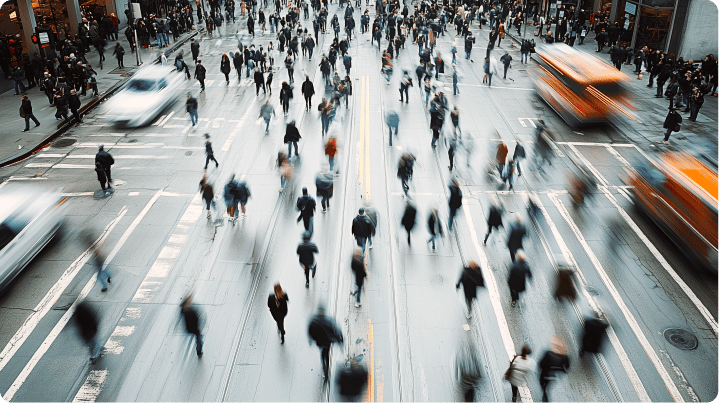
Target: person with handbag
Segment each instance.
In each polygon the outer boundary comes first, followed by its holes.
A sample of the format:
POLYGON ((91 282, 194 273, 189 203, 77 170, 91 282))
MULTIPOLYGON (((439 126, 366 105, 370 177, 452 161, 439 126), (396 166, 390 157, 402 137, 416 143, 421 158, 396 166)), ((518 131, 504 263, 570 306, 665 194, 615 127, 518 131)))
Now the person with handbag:
POLYGON ((518 388, 521 386, 526 386, 528 376, 537 365, 535 360, 528 357, 532 351, 530 347, 526 345, 523 345, 520 355, 515 355, 513 359, 511 360, 509 368, 505 372, 504 379, 510 382, 512 393, 512 402, 516 402, 519 392, 518 388))
POLYGON ((40 126, 40 123, 33 113, 32 108, 31 102, 26 94, 22 94, 22 102, 21 106, 19 110, 20 111, 20 115, 25 121, 25 128, 23 132, 29 131, 29 123, 31 118, 34 122, 36 127, 40 126))
POLYGON ((666 130, 663 142, 667 144, 672 131, 678 132, 680 129, 680 124, 682 121, 682 116, 678 113, 676 108, 670 108, 667 116, 663 125, 666 130))

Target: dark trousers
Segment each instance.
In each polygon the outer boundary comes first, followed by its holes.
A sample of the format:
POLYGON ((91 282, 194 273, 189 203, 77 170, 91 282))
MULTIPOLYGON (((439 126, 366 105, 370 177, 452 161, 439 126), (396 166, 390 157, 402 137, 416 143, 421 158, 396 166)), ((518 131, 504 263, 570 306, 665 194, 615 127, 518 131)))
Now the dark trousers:
MULTIPOLYGON (((700 106, 695 103, 691 103, 691 112, 689 120, 694 121, 696 120, 698 113, 701 108, 701 106, 700 106)), ((26 120, 27 122, 27 117, 26 120)))
POLYGON ((486 243, 490 234, 491 233, 493 228, 494 228, 498 229, 500 227, 496 226, 489 226, 488 231, 485 236, 484 241, 484 243, 486 243))
POLYGON ((513 385, 511 385, 512 395, 512 401, 515 402, 517 398, 519 393, 518 392, 518 387, 513 385))
POLYGON ((325 382, 328 382, 329 360, 329 358, 330 346, 322 346, 320 347, 321 351, 321 357, 325 382))
POLYGON ((24 117, 26 125, 25 130, 29 130, 29 123, 30 119, 32 119, 37 127, 38 125, 39 127, 40 123, 36 117, 31 113, 26 113, 25 118, 24 117))
POLYGON ((195 333, 191 333, 195 336, 196 344, 196 351, 198 355, 202 355, 202 349, 203 345, 202 336, 199 330, 198 329, 195 333))
POLYGON ((516 253, 519 248, 514 248, 510 247, 509 250, 510 255, 512 263, 513 261, 514 263, 515 259, 516 253))
POLYGON ((665 81, 657 81, 657 91, 656 96, 663 96, 664 91, 663 90, 663 86, 664 88, 665 81))
POLYGON ((547 391, 550 381, 551 380, 541 377, 540 378, 540 386, 542 390, 543 395, 542 398, 542 402, 549 402, 548 398, 547 391))
POLYGON ((400 91, 399 89, 400 95, 400 102, 405 101, 407 104, 409 99, 408 92, 408 86, 404 86, 406 87, 400 87, 400 91))
POLYGON ((475 390, 474 388, 470 388, 466 390, 465 389, 464 396, 465 402, 474 402, 475 390))
POLYGON ((311 102, 311 97, 306 96, 304 97, 306 105, 306 109, 308 109, 312 107, 311 102))
POLYGON ((260 94, 259 93, 259 89, 262 88, 264 93, 266 94, 266 89, 264 83, 259 83, 257 82, 255 83, 256 87, 256 95, 260 94))
POLYGON ((202 90, 204 91, 205 88, 204 79, 198 79, 199 83, 200 83, 201 89, 202 90))
POLYGON ((356 299, 357 303, 358 303, 362 302, 360 300, 361 292, 363 285, 363 279, 356 279, 356 284, 357 288, 356 293, 356 299))
POLYGON ((75 118, 78 123, 80 123, 82 122, 81 117, 77 109, 71 109, 72 114, 74 118, 75 118))
POLYGON ((107 179, 108 183, 112 182, 111 171, 111 166, 103 166, 104 171, 107 179))
POLYGON ((451 229, 453 225, 454 219, 456 216, 457 208, 451 208, 450 206, 449 210, 448 225, 448 229, 452 230, 451 229))
POLYGON ((210 161, 214 161, 216 163, 216 167, 220 166, 219 165, 213 154, 208 154, 206 157, 206 164, 204 168, 205 169, 207 169, 207 167, 210 161))
POLYGON ((329 194, 328 192, 324 192, 320 195, 321 197, 321 205, 324 211, 327 208, 329 208, 329 194))

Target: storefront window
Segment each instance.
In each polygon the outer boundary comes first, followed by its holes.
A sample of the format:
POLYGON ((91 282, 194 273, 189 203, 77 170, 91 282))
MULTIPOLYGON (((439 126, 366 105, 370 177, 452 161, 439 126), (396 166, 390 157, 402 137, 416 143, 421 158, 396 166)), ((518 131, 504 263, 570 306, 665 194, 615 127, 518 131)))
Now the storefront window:
POLYGON ((628 1, 623 1, 618 5, 622 7, 617 9, 617 19, 619 23, 620 34, 618 42, 626 47, 631 45, 632 38, 634 31, 637 13, 639 8, 638 4, 628 1))
POLYGON ((642 7, 640 17, 639 27, 636 40, 636 47, 640 48, 644 46, 654 49, 665 49, 673 10, 663 10, 646 7, 642 7))

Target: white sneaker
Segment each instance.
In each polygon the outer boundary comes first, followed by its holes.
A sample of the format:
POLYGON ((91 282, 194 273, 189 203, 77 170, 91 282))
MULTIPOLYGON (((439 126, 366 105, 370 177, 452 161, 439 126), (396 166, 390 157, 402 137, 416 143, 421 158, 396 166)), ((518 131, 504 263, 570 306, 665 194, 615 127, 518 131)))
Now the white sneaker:
POLYGON ((357 308, 361 306, 361 304, 357 302, 355 302, 355 307, 357 307, 357 308))

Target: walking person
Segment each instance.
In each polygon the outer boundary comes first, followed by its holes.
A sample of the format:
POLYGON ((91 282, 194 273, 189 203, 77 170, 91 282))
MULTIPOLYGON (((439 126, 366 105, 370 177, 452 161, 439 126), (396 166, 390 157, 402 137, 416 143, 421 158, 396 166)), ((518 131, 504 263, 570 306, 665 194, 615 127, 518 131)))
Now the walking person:
POLYGON ((207 218, 210 219, 211 217, 211 208, 214 204, 214 191, 212 183, 208 179, 206 174, 204 174, 202 179, 200 182, 200 191, 202 199, 205 201, 206 205, 207 214, 207 218))
POLYGON ((511 65, 512 58, 507 51, 505 53, 500 59, 504 66, 504 74, 503 79, 507 80, 507 72, 511 65))
POLYGON ((317 314, 310 321, 308 332, 309 336, 316 344, 320 348, 322 365, 325 384, 329 381, 329 354, 332 344, 336 343, 343 344, 343 336, 341 331, 333 320, 325 315, 325 311, 323 306, 319 306, 317 314))
POLYGON ((408 245, 411 246, 411 232, 415 226, 417 210, 413 203, 409 200, 407 200, 405 206, 405 210, 401 220, 401 225, 406 229, 407 235, 408 245))
POLYGON ((521 144, 519 140, 517 140, 512 158, 513 160, 518 173, 518 177, 521 177, 522 173, 520 164, 520 160, 525 159, 526 157, 526 153, 524 148, 521 144))
MULTIPOLYGON (((98 161, 96 164, 95 162, 95 171, 97 175, 98 181, 100 182, 102 190, 106 191, 106 183, 107 185, 107 189, 113 189, 107 183, 107 179, 104 168, 102 166, 98 161)), ((109 192, 104 192, 106 196, 109 192)))
POLYGON ((496 162, 500 180, 501 179, 504 179, 504 170, 506 159, 508 153, 508 149, 504 142, 500 141, 497 147, 496 158, 496 162))
POLYGON ((526 262, 524 253, 520 250, 517 254, 517 259, 510 268, 509 272, 508 283, 512 300, 512 306, 514 307, 519 299, 519 293, 526 291, 526 281, 527 277, 532 278, 532 274, 527 263, 526 262))
POLYGON ((400 90, 399 88, 400 96, 400 102, 408 103, 409 99, 408 90, 409 87, 413 86, 412 80, 407 70, 403 70, 403 75, 400 81, 400 90))
POLYGON ((316 189, 317 196, 322 198, 321 200, 322 212, 325 213, 330 206, 329 201, 332 195, 333 183, 334 174, 329 170, 327 165, 323 165, 322 170, 317 174, 315 182, 317 191, 316 189))
POLYGON ((225 186, 224 191, 224 198, 227 209, 227 213, 229 217, 228 221, 234 224, 236 220, 236 215, 237 207, 239 202, 237 190, 238 184, 235 180, 235 174, 232 174, 228 182, 225 186))
POLYGON ((365 209, 362 207, 360 207, 357 216, 353 220, 352 224, 351 231, 355 238, 358 246, 362 249, 362 253, 364 257, 366 249, 367 240, 371 235, 371 224, 368 218, 365 214, 365 209))
POLYGON ((31 102, 26 94, 22 95, 21 107, 20 109, 22 113, 20 117, 23 117, 25 121, 25 128, 23 132, 29 131, 29 123, 31 119, 32 119, 36 127, 40 126, 40 123, 33 113, 32 106, 31 102))
POLYGON ((393 135, 397 137, 398 133, 399 116, 396 111, 391 110, 386 113, 385 120, 388 127, 389 135, 388 134, 389 140, 389 146, 392 147, 392 143, 393 135))
POLYGON ((603 343, 606 335, 606 330, 609 324, 600 317, 598 313, 595 310, 593 317, 584 317, 584 326, 581 338, 581 345, 579 355, 581 358, 585 352, 596 354, 601 352, 603 343))
POLYGON ((358 401, 360 396, 362 396, 369 379, 369 374, 365 366, 360 364, 357 357, 353 357, 349 364, 340 369, 337 378, 337 383, 339 387, 338 391, 345 401, 358 401))
POLYGON ((94 364, 99 356, 102 349, 102 345, 97 338, 99 317, 96 313, 96 311, 90 303, 86 301, 82 301, 76 306, 73 318, 78 327, 81 336, 88 347, 90 352, 90 362, 94 364))
POLYGON ((443 232, 441 222, 436 208, 432 208, 428 220, 428 229, 430 234, 430 238, 427 242, 432 244, 432 248, 433 252, 436 248, 436 244, 435 241, 438 237, 443 236, 443 232))
POLYGON ((293 119, 292 121, 287 124, 286 128, 286 132, 284 138, 284 143, 288 143, 288 158, 291 158, 292 154, 292 147, 294 144, 295 153, 296 157, 299 157, 298 146, 298 142, 301 137, 293 119))
POLYGON ((701 91, 697 87, 693 87, 689 99, 689 103, 691 112, 690 114, 689 121, 695 122, 699 112, 704 102, 704 96, 701 91))
POLYGON ((284 344, 285 340, 285 334, 284 319, 288 312, 288 302, 289 300, 287 295, 283 290, 280 283, 276 283, 273 288, 274 292, 269 295, 267 305, 272 316, 276 323, 281 339, 281 344, 284 344))
POLYGON ((265 82, 264 75, 260 67, 256 67, 254 73, 254 81, 256 88, 256 96, 260 95, 259 94, 259 89, 261 88, 263 89, 263 93, 266 94, 267 92, 265 85, 265 82))
POLYGON ((296 222, 302 220, 304 225, 305 230, 309 232, 310 236, 313 234, 313 219, 314 213, 316 209, 316 202, 312 197, 308 195, 308 191, 306 187, 302 187, 302 196, 297 199, 296 205, 297 209, 301 212, 296 222))
POLYGON ((265 134, 266 136, 269 132, 269 128, 271 119, 276 113, 274 108, 271 104, 271 100, 267 99, 265 103, 261 107, 259 116, 263 119, 266 125, 265 134))
POLYGON ((455 362, 455 368, 456 374, 460 382, 465 402, 475 402, 475 392, 481 378, 481 364, 478 357, 480 357, 472 338, 466 337, 459 350, 455 362))
POLYGON ((118 62, 118 67, 120 68, 124 68, 124 62, 123 60, 125 52, 123 47, 118 42, 115 48, 114 47, 113 55, 117 58, 118 62))
POLYGON ((519 249, 523 249, 523 239, 527 236, 526 229, 522 222, 519 214, 516 214, 516 218, 515 223, 511 225, 508 239, 507 244, 512 262, 514 262, 516 254, 519 249))
POLYGON ((462 205, 462 193, 459 182, 457 178, 453 178, 449 186, 449 190, 450 194, 448 201, 449 210, 448 227, 448 231, 451 231, 457 211, 462 205))
POLYGON ((299 257, 299 262, 304 271, 306 282, 305 287, 309 289, 310 270, 312 273, 312 278, 314 278, 316 273, 316 267, 317 265, 314 256, 315 253, 320 253, 316 245, 310 241, 311 237, 311 231, 305 231, 302 235, 302 242, 299 243, 296 252, 299 257))
POLYGON ((215 163, 217 169, 219 166, 219 162, 215 159, 211 141, 209 139, 209 134, 205 134, 206 139, 207 139, 205 143, 206 163, 204 169, 205 170, 207 170, 207 167, 210 161, 216 162, 215 163))
POLYGON ((203 339, 200 331, 201 327, 200 316, 198 310, 193 305, 193 298, 191 293, 181 302, 181 315, 184 320, 187 333, 195 337, 196 347, 196 351, 198 358, 201 358, 203 354, 202 350, 203 346, 203 339))
POLYGON ((196 63, 196 69, 193 77, 197 79, 199 83, 201 88, 201 92, 204 92, 205 88, 205 84, 204 81, 206 77, 206 71, 205 67, 201 64, 201 60, 197 60, 196 63))
POLYGON ((68 105, 71 111, 73 116, 76 120, 78 125, 83 122, 79 113, 79 109, 81 106, 81 102, 78 95, 73 88, 70 92, 70 96, 68 101, 68 105))
POLYGON ((95 157, 95 164, 99 163, 102 167, 104 171, 108 184, 112 182, 111 167, 114 163, 114 159, 109 153, 104 150, 104 145, 100 145, 98 148, 98 152, 95 157))
POLYGON ((190 117, 191 123, 193 127, 197 125, 199 120, 197 111, 198 107, 198 103, 197 99, 193 97, 191 93, 187 92, 186 110, 190 117))
POLYGON ((532 351, 530 347, 526 345, 523 345, 520 355, 515 355, 511 361, 510 366, 505 375, 505 379, 508 380, 511 386, 512 394, 512 402, 516 402, 519 394, 519 386, 527 386, 527 380, 529 375, 537 365, 535 360, 528 357, 532 351))
POLYGON ((92 248, 92 261, 94 266, 97 271, 97 282, 101 284, 101 292, 105 292, 108 290, 108 286, 111 282, 111 276, 103 264, 105 260, 103 255, 100 252, 98 245, 94 245, 92 248))
POLYGON ((560 371, 566 373, 570 367, 570 363, 567 355, 566 354, 566 348, 562 339, 557 336, 552 336, 552 349, 545 352, 544 356, 539 363, 540 372, 539 379, 540 386, 543 392, 542 401, 547 402, 549 401, 547 391, 551 382, 556 379, 556 373, 560 371))
POLYGON ((669 144, 668 141, 672 131, 678 132, 680 129, 680 123, 682 122, 682 118, 675 108, 670 107, 669 112, 664 122, 663 126, 666 130, 663 140, 664 144, 669 144))
POLYGON ((312 82, 306 74, 306 79, 302 84, 301 89, 305 102, 305 111, 309 111, 312 106, 311 100, 313 95, 315 94, 314 86, 312 82))
POLYGON ((489 209, 489 215, 487 218, 487 233, 484 237, 484 245, 487 246, 487 240, 492 232, 492 228, 499 229, 499 227, 503 227, 502 220, 502 215, 503 211, 496 196, 492 196, 492 205, 489 209))
POLYGON ((293 94, 292 87, 286 82, 282 82, 280 93, 280 98, 283 109, 284 116, 287 116, 289 112, 289 101, 293 98, 293 94))
POLYGON ((190 43, 192 58, 195 63, 197 63, 198 62, 198 58, 200 53, 200 43, 196 42, 194 38, 191 39, 191 45, 190 43))
POLYGON ((453 72, 452 76, 453 82, 453 95, 459 95, 460 93, 458 86, 458 73, 457 69, 456 64, 452 64, 453 72))
POLYGON ((225 75, 226 81, 226 85, 229 85, 229 74, 231 70, 230 60, 227 54, 222 54, 220 67, 220 71, 225 75))
POLYGON ((355 307, 361 307, 361 300, 360 298, 364 280, 367 276, 366 267, 366 261, 362 253, 359 249, 355 249, 353 255, 351 263, 351 268, 354 274, 355 278, 356 290, 354 294, 356 297, 355 307))
POLYGON ((337 141, 335 135, 328 137, 327 141, 324 148, 325 154, 328 158, 329 166, 329 170, 334 172, 335 157, 337 154, 337 141))
POLYGON ((474 260, 470 260, 464 268, 458 281, 456 284, 457 291, 459 291, 460 284, 463 288, 464 294, 467 305, 467 318, 470 319, 472 315, 472 304, 477 295, 477 287, 484 287, 484 282, 479 265, 474 260))

